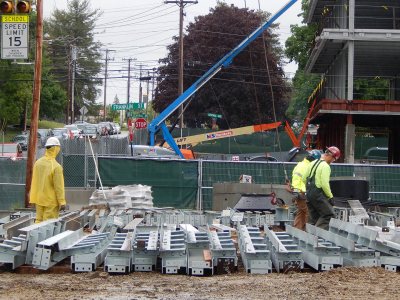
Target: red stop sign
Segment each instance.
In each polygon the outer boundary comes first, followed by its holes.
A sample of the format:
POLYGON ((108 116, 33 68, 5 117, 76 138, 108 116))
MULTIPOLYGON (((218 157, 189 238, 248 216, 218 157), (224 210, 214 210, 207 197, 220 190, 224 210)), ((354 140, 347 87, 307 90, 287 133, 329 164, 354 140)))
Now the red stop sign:
POLYGON ((137 120, 136 118, 135 124, 135 128, 138 129, 143 129, 147 127, 147 121, 143 118, 138 118, 137 120))

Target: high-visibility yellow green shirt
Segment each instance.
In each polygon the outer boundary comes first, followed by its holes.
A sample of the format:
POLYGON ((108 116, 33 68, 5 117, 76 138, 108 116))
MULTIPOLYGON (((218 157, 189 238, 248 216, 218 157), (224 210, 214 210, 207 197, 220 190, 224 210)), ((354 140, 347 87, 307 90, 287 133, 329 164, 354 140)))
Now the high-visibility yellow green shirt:
POLYGON ((298 190, 301 192, 305 192, 306 190, 306 178, 309 166, 311 162, 308 159, 304 158, 303 161, 299 162, 295 167, 293 170, 292 175, 292 180, 291 184, 293 188, 298 190))
POLYGON ((65 196, 64 183, 63 168, 55 159, 60 150, 59 145, 46 149, 45 155, 36 161, 34 165, 30 193, 30 203, 47 207, 54 207, 64 205, 66 204, 65 196))
POLYGON ((313 170, 313 173, 315 173, 315 184, 317 188, 321 188, 328 199, 333 197, 333 195, 331 191, 329 182, 330 178, 331 170, 330 166, 328 163, 321 159, 321 160, 316 160, 310 163, 307 173, 307 178, 313 174, 310 174, 311 170, 315 164, 322 160, 323 161, 319 164, 316 170, 313 170))

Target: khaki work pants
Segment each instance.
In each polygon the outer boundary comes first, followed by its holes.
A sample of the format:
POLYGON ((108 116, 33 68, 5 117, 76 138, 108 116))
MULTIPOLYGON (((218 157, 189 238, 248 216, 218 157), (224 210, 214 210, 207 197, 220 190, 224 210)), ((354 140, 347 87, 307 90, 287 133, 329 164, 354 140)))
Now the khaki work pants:
POLYGON ((302 197, 294 197, 293 201, 297 208, 295 217, 293 225, 296 228, 301 230, 305 230, 307 221, 308 221, 308 209, 305 197, 304 196, 302 197))

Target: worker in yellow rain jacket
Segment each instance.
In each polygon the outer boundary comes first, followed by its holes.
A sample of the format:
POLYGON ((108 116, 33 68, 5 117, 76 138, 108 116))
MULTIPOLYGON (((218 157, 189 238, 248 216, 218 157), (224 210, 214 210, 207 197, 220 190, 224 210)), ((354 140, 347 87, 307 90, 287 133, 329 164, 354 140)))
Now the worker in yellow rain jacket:
POLYGON ((291 188, 294 195, 293 201, 297 208, 293 226, 304 231, 308 217, 308 210, 306 200, 306 177, 309 167, 310 163, 315 160, 319 160, 321 156, 321 152, 317 150, 312 150, 302 161, 297 164, 293 170, 292 175, 291 188))
POLYGON ((50 137, 45 144, 46 149, 45 151, 45 155, 36 161, 34 165, 30 193, 30 203, 35 205, 36 209, 36 224, 46 220, 60 217, 59 216, 59 211, 65 209, 66 202, 65 197, 64 183, 63 168, 55 159, 60 151, 61 146, 57 137, 50 137))
POLYGON ((317 160, 311 163, 308 171, 306 187, 307 197, 307 202, 309 213, 309 223, 316 226, 328 230, 330 219, 335 217, 334 209, 333 208, 334 203, 333 195, 330 188, 330 183, 329 183, 331 171, 330 164, 340 158, 340 151, 336 146, 328 147, 323 155, 322 155, 320 160, 317 160))

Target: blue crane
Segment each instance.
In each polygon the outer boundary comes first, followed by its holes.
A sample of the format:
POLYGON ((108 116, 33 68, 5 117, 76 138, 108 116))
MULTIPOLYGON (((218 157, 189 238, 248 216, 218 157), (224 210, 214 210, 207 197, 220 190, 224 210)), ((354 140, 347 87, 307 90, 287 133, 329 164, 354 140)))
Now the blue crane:
POLYGON ((224 67, 228 67, 236 56, 247 46, 258 37, 267 29, 284 13, 294 4, 298 1, 296 0, 291 0, 286 4, 273 16, 254 31, 237 46, 215 64, 201 77, 195 82, 176 99, 164 110, 149 124, 148 129, 150 136, 150 145, 154 147, 155 141, 155 134, 161 129, 164 139, 179 156, 183 159, 183 155, 168 129, 164 121, 194 94, 199 89, 206 83, 224 67))

